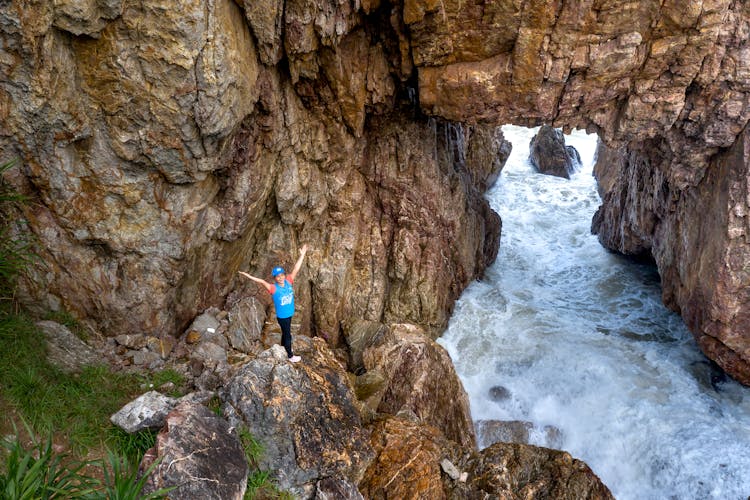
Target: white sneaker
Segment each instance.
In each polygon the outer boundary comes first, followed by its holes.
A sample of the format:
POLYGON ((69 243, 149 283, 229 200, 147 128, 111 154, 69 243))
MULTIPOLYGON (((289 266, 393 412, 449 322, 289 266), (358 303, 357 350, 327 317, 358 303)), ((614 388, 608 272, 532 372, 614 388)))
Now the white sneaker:
POLYGON ((290 362, 295 363, 301 361, 301 357, 296 355, 292 356, 293 357, 288 358, 290 362))

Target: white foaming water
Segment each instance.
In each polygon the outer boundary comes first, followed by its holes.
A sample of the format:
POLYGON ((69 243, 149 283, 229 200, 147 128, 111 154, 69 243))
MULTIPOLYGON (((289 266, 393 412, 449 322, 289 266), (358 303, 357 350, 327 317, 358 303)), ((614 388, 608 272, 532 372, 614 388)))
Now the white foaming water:
MULTIPOLYGON (((459 300, 447 331, 439 341, 449 352, 468 393, 474 420, 526 420, 539 429, 551 424, 562 432, 562 449, 587 462, 618 499, 746 499, 750 493, 750 390, 730 380, 712 384, 714 370, 699 351, 681 318, 661 305, 659 276, 651 266, 637 264, 606 251, 590 233, 591 217, 600 203, 592 173, 596 138, 577 131, 565 139, 580 151, 584 168, 570 180, 537 174, 528 162, 528 143, 537 130, 507 126, 503 130, 514 149, 499 180, 486 197, 504 221, 499 256, 482 281, 471 284, 459 300), (507 388, 511 397, 498 401, 490 397, 491 387, 507 388)), ((552 447, 544 431, 531 431, 531 444, 552 447)))

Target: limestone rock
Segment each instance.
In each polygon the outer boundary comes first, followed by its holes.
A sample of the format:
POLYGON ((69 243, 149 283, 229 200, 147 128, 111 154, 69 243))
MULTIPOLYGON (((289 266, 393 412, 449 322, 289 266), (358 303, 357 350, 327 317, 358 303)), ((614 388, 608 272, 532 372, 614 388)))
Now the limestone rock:
POLYGON ((245 426, 265 448, 258 465, 262 470, 276 471, 279 488, 307 498, 311 496, 318 481, 327 477, 335 477, 357 485, 373 454, 355 406, 353 390, 343 368, 322 340, 296 337, 294 351, 302 357, 302 361, 294 364, 289 362, 283 348, 277 345, 263 352, 259 356, 242 367, 221 393, 232 421, 245 426))
POLYGON ((566 146, 564 136, 561 130, 551 127, 547 125, 543 125, 535 136, 531 140, 529 147, 530 153, 529 159, 536 169, 541 173, 569 179, 571 175, 580 167, 580 157, 575 149, 571 146, 566 146))
POLYGON ((408 410, 414 413, 420 421, 438 428, 446 437, 470 448, 477 446, 469 406, 468 398, 458 377, 448 354, 442 347, 426 336, 422 330, 413 325, 402 324, 393 326, 389 334, 381 345, 368 348, 363 355, 365 366, 368 370, 376 370, 387 378, 386 388, 380 399, 377 411, 394 415, 403 410, 408 410))
POLYGON ((80 372, 86 366, 101 364, 102 358, 93 349, 75 335, 65 326, 56 322, 45 320, 36 323, 44 335, 46 341, 47 357, 48 361, 65 372, 70 373, 80 372))
POLYGON ((144 489, 144 493, 152 492, 161 488, 176 486, 168 495, 173 498, 202 500, 206 499, 227 500, 244 498, 249 470, 240 441, 230 428, 227 422, 214 414, 207 408, 201 405, 186 402, 179 405, 167 416, 165 428, 158 436, 155 447, 148 451, 141 462, 141 470, 147 469, 155 460, 159 461, 149 478, 144 489))

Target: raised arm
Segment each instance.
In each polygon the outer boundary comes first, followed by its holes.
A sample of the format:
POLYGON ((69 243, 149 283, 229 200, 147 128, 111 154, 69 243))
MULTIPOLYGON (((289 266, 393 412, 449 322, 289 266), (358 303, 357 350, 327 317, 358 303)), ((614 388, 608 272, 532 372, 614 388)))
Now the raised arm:
POLYGON ((272 292, 273 286, 272 284, 260 278, 255 277, 245 272, 239 271, 239 274, 245 277, 262 285, 270 292, 272 292))
POLYGON ((300 255, 292 271, 289 276, 292 282, 295 280, 296 276, 301 268, 305 255, 308 249, 306 243, 301 249, 300 255))

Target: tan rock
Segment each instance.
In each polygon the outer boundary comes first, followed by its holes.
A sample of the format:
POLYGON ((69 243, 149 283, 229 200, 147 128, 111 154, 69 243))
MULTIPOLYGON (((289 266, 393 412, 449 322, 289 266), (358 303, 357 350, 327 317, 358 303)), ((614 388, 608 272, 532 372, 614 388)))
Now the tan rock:
POLYGON ((612 495, 593 472, 582 462, 571 457, 568 453, 525 445, 498 443, 480 452, 470 450, 446 439, 435 429, 429 426, 421 426, 404 418, 392 417, 374 423, 371 427, 371 443, 375 453, 375 459, 367 470, 358 488, 366 498, 380 499, 389 498, 473 499, 488 498, 513 499, 519 498, 612 499, 612 495))
POLYGON ((394 415, 405 410, 412 412, 422 422, 436 427, 448 438, 470 448, 476 447, 476 440, 470 413, 468 399, 447 352, 415 326, 402 324, 393 326, 389 335, 382 344, 368 348, 363 355, 365 368, 369 371, 376 370, 386 378, 385 390, 380 399, 377 411, 394 415))

